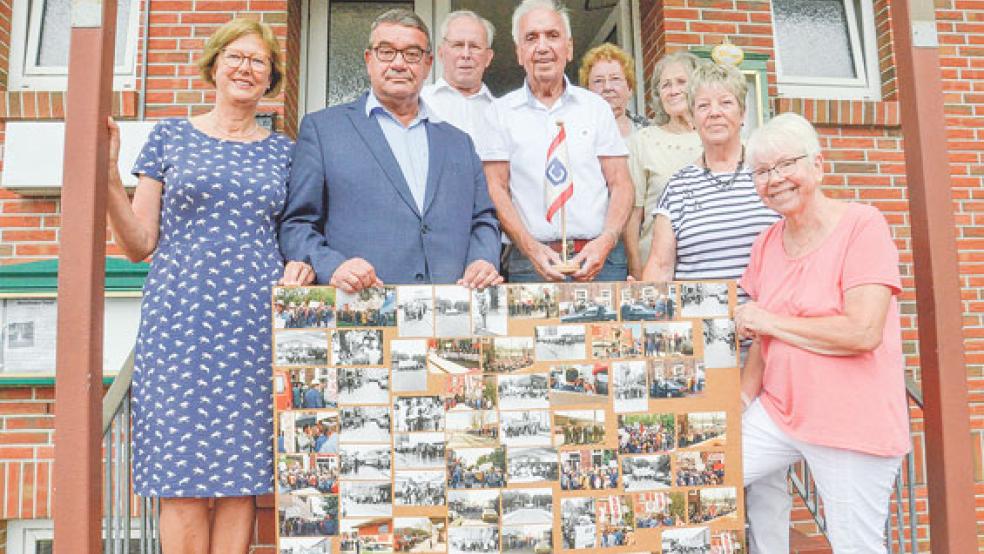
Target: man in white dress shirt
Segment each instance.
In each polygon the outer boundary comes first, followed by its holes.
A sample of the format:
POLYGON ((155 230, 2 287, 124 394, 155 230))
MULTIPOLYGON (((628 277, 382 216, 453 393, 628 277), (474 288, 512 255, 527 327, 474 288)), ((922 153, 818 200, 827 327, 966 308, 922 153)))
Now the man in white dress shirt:
POLYGON ((627 277, 626 252, 618 240, 634 202, 634 188, 627 168, 627 150, 609 105, 599 96, 569 82, 563 70, 574 54, 569 17, 563 5, 553 0, 525 0, 515 9, 512 22, 517 58, 526 71, 524 86, 497 99, 477 144, 484 166, 491 196, 501 225, 513 246, 508 255, 508 280, 512 282, 566 279, 560 271, 561 217, 547 221, 544 179, 548 148, 557 132, 557 122, 564 122, 570 171, 573 179, 573 195, 565 206, 569 253, 579 269, 570 276, 575 280, 621 281, 627 277))
POLYGON ((420 95, 434 116, 463 130, 475 140, 475 132, 485 120, 485 112, 492 104, 494 98, 488 88, 483 82, 483 77, 493 58, 492 43, 495 28, 488 20, 469 10, 460 10, 449 13, 440 26, 437 54, 443 66, 443 76, 433 84, 424 87, 420 95))

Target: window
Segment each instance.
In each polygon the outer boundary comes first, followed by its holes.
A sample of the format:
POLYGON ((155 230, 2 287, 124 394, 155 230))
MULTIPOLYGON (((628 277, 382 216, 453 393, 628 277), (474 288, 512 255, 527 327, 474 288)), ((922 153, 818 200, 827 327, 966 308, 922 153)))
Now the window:
POLYGON ((840 99, 880 99, 880 84, 872 0, 773 0, 772 5, 775 36, 779 94, 785 96, 840 99))
MULTIPOLYGON (((9 90, 64 90, 67 85, 67 69, 69 54, 71 0, 15 0, 13 5, 9 81, 9 90)), ((135 87, 135 64, 138 30, 139 0, 118 0, 117 10, 114 89, 118 90, 135 87)))

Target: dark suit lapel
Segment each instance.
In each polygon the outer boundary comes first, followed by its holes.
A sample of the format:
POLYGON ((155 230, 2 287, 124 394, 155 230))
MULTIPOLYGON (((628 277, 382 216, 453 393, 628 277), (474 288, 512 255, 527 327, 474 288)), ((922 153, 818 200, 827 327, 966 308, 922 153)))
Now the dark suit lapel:
POLYGON ((441 145, 437 139, 438 131, 434 128, 429 119, 425 123, 428 139, 429 163, 423 208, 423 213, 426 214, 434 199, 437 193, 443 168, 445 161, 445 148, 441 145))
POLYGON ((419 217, 420 213, 413 198, 412 194, 400 168, 378 123, 372 118, 366 117, 365 106, 367 95, 363 95, 360 101, 350 105, 348 115, 353 125, 380 166, 397 192, 412 211, 419 217))

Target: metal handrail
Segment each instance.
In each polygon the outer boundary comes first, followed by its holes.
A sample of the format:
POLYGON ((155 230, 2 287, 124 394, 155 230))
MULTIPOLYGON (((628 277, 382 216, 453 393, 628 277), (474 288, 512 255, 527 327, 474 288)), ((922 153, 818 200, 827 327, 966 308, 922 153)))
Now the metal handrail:
MULTIPOLYGON (((885 525, 886 548, 887 554, 915 554, 918 550, 918 519, 915 489, 915 454, 913 448, 905 457, 894 486, 895 490, 895 526, 899 527, 894 545, 892 538, 893 523, 891 509, 885 525), (903 532, 906 520, 908 514, 908 533, 903 532), (907 515, 904 511, 903 498, 906 500, 907 515)), ((802 461, 790 466, 789 475, 794 492, 799 495, 821 533, 827 535, 826 522, 821 510, 821 504, 809 467, 802 461)), ((923 399, 921 390, 915 381, 907 377, 906 382, 907 399, 919 408, 923 409, 923 399)))

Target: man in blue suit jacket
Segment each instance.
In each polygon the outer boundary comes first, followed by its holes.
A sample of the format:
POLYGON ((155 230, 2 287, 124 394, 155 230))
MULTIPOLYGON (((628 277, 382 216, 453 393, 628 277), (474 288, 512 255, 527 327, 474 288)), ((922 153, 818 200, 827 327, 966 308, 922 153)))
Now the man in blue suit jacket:
POLYGON ((356 101, 307 115, 302 121, 293 161, 286 206, 280 229, 280 246, 288 263, 282 283, 287 284, 328 283, 350 292, 385 283, 456 283, 477 288, 502 282, 497 270, 500 241, 498 221, 488 193, 482 165, 468 136, 451 125, 431 120, 418 95, 432 63, 427 26, 411 11, 396 8, 381 15, 373 22, 369 47, 364 54, 372 89, 356 101))

